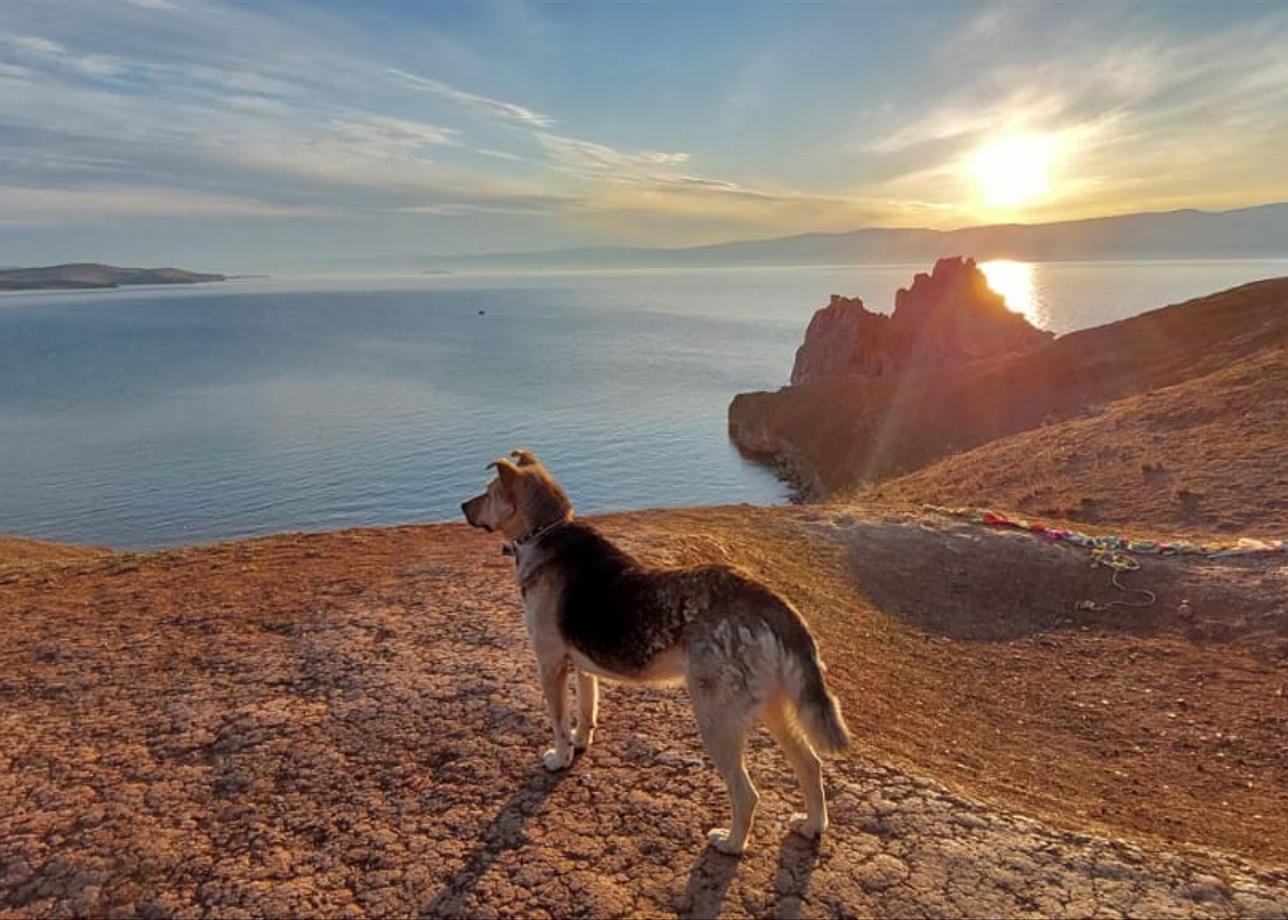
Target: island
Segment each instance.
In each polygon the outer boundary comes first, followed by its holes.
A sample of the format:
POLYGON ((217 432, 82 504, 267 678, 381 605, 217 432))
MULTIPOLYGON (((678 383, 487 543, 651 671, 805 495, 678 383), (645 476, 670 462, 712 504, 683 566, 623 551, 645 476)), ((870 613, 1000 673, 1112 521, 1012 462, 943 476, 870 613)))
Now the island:
POLYGON ((225 275, 214 273, 201 273, 172 268, 128 268, 96 263, 69 263, 52 266, 21 268, 0 268, 0 291, 17 291, 63 289, 108 289, 128 285, 173 284, 190 284, 223 281, 227 279, 225 275))

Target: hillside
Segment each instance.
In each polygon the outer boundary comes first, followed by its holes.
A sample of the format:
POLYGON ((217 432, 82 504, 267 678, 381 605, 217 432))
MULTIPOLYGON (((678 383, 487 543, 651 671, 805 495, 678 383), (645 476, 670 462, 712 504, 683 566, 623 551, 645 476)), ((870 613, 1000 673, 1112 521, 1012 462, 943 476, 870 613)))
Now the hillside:
POLYGON ((817 849, 785 835, 784 820, 797 805, 790 770, 763 733, 752 744, 752 772, 763 793, 755 850, 739 863, 704 848, 704 830, 726 806, 680 691, 608 688, 596 744, 566 776, 550 777, 537 763, 547 730, 510 565, 493 538, 458 524, 298 535, 17 570, 5 575, 0 609, 0 911, 22 917, 76 914, 388 916, 532 915, 1090 915, 1281 916, 1288 911, 1288 709, 1282 677, 1288 649, 1288 573, 1279 560, 1154 559, 1136 576, 1160 595, 1151 610, 1074 615, 1074 599, 1112 596, 1105 573, 1072 548, 932 517, 874 516, 843 507, 756 509, 742 507, 625 514, 600 519, 607 532, 654 561, 734 560, 767 580, 799 604, 815 630, 858 746, 826 767, 834 826, 817 849))
POLYGON ((1288 349, 1281 346, 1194 380, 1112 403, 1099 415, 1043 427, 1001 439, 859 492, 860 501, 995 507, 1017 510, 1025 514, 1080 523, 1150 528, 1171 533, 1223 535, 1252 533, 1269 537, 1288 537, 1288 357, 1288 349))
POLYGON ((126 285, 191 284, 227 280, 222 274, 198 273, 172 268, 125 268, 95 263, 70 263, 44 267, 0 269, 0 291, 10 291, 56 289, 87 289, 110 288, 126 285))
MULTIPOLYGON (((1014 357, 1001 357, 946 369, 896 375, 826 379, 773 392, 738 394, 729 408, 729 433, 741 450, 775 464, 809 496, 829 495, 908 472, 1008 435, 1099 414, 1110 403, 1232 368, 1288 344, 1288 278, 1254 283, 1153 311, 1123 321, 1063 336, 1048 346, 1014 357)), ((1263 433, 1268 443, 1284 443, 1288 420, 1270 417, 1263 433)), ((1282 460, 1267 458, 1270 467, 1282 470, 1282 460)))

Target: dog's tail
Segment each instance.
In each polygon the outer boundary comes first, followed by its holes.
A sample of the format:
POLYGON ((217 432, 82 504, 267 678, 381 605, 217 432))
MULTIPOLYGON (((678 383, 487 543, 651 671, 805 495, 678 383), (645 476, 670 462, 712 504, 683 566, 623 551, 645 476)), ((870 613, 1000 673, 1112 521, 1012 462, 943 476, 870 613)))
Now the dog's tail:
POLYGON ((815 749, 827 753, 840 752, 849 746, 851 737, 840 711, 839 701, 826 687, 821 663, 813 639, 801 623, 802 641, 792 642, 786 649, 787 655, 785 674, 787 689, 793 703, 797 720, 815 749))

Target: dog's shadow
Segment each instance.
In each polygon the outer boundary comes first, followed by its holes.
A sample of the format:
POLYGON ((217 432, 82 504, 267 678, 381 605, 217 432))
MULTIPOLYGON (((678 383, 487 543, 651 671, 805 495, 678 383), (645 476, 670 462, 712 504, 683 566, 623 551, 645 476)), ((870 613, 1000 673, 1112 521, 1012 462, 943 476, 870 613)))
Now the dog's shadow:
MULTIPOLYGON (((687 918, 708 918, 720 915, 729 888, 742 861, 708 846, 692 866, 684 894, 679 903, 679 916, 687 918)), ((807 839, 789 832, 780 846, 774 885, 777 900, 772 913, 775 918, 798 919, 819 853, 819 841, 807 839)))
POLYGON ((819 855, 820 839, 806 839, 798 834, 789 832, 780 846, 778 864, 773 885, 778 898, 773 913, 773 917, 796 920, 799 916, 819 855))
POLYGON ((472 890, 495 860, 507 851, 519 848, 526 840, 524 829, 528 821, 540 811, 542 805, 559 784, 571 771, 550 772, 539 767, 510 797, 479 835, 480 844, 469 856, 465 866, 451 877, 434 897, 420 912, 420 917, 462 916, 465 912, 465 903, 472 890))

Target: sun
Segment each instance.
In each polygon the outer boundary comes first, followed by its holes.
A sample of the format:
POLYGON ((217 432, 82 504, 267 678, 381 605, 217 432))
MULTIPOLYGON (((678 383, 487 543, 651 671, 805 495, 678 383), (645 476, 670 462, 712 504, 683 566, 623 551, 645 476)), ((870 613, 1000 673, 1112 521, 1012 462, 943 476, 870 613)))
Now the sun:
POLYGON ((1035 134, 1015 134, 997 138, 977 150, 969 159, 969 171, 975 182, 983 202, 991 208, 1002 210, 1018 208, 1045 197, 1050 192, 1051 174, 1057 145, 1053 137, 1035 134))

